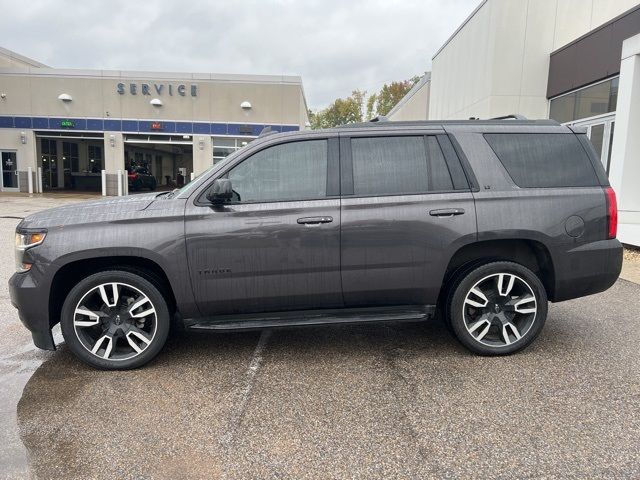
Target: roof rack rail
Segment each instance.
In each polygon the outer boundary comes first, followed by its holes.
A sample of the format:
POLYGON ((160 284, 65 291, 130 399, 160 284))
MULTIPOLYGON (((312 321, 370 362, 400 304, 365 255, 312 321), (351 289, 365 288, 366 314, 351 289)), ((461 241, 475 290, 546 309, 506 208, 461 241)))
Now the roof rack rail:
POLYGON ((528 120, 525 116, 518 114, 509 114, 507 115, 490 118, 490 120, 504 120, 508 119, 523 120, 528 120))

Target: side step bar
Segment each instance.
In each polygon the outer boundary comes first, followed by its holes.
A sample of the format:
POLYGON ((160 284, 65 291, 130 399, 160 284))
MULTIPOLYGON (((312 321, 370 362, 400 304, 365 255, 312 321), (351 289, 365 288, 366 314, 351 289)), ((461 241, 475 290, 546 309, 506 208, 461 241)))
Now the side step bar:
POLYGON ((219 316, 211 318, 200 318, 185 321, 185 327, 190 330, 227 331, 285 327, 310 326, 316 325, 408 321, 418 321, 427 320, 435 314, 435 306, 428 305, 420 306, 412 306, 348 309, 314 310, 290 312, 277 312, 261 314, 219 316))

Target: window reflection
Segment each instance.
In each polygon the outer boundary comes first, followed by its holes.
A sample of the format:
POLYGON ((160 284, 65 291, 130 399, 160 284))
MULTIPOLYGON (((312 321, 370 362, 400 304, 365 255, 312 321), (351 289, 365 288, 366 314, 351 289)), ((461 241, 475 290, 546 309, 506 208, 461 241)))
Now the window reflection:
POLYGON ((619 77, 608 80, 550 100, 550 118, 554 119, 561 123, 564 123, 584 118, 587 118, 615 111, 617 102, 617 96, 619 77))

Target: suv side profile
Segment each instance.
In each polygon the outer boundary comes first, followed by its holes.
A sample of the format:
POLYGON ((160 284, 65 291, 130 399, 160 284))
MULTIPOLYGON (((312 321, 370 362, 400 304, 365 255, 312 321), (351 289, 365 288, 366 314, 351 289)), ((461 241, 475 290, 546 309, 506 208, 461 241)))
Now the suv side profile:
POLYGON ((616 281, 622 265, 622 245, 616 240, 617 204, 603 168, 585 133, 548 121, 506 120, 435 122, 379 122, 353 125, 327 130, 264 135, 175 192, 137 195, 60 207, 28 216, 18 225, 16 235, 17 271, 10 280, 11 299, 38 348, 55 349, 51 328, 59 322, 67 345, 82 361, 101 369, 126 369, 141 366, 160 353, 173 320, 192 330, 230 330, 307 325, 385 321, 421 321, 440 315, 463 346, 480 355, 503 355, 522 350, 536 338, 546 321, 548 301, 557 302, 604 291, 616 281))

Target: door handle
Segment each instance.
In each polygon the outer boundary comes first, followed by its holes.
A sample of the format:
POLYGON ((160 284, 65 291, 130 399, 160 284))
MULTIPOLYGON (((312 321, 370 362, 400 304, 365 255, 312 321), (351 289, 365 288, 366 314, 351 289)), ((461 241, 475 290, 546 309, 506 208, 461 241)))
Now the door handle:
POLYGON ((451 217, 457 215, 461 215, 465 213, 465 210, 462 208, 452 208, 448 209, 440 209, 430 210, 429 214, 432 216, 441 217, 451 217))
POLYGON ((330 223, 334 220, 331 216, 319 216, 317 217, 306 217, 298 218, 297 221, 298 224, 314 225, 319 224, 326 223, 330 223))

